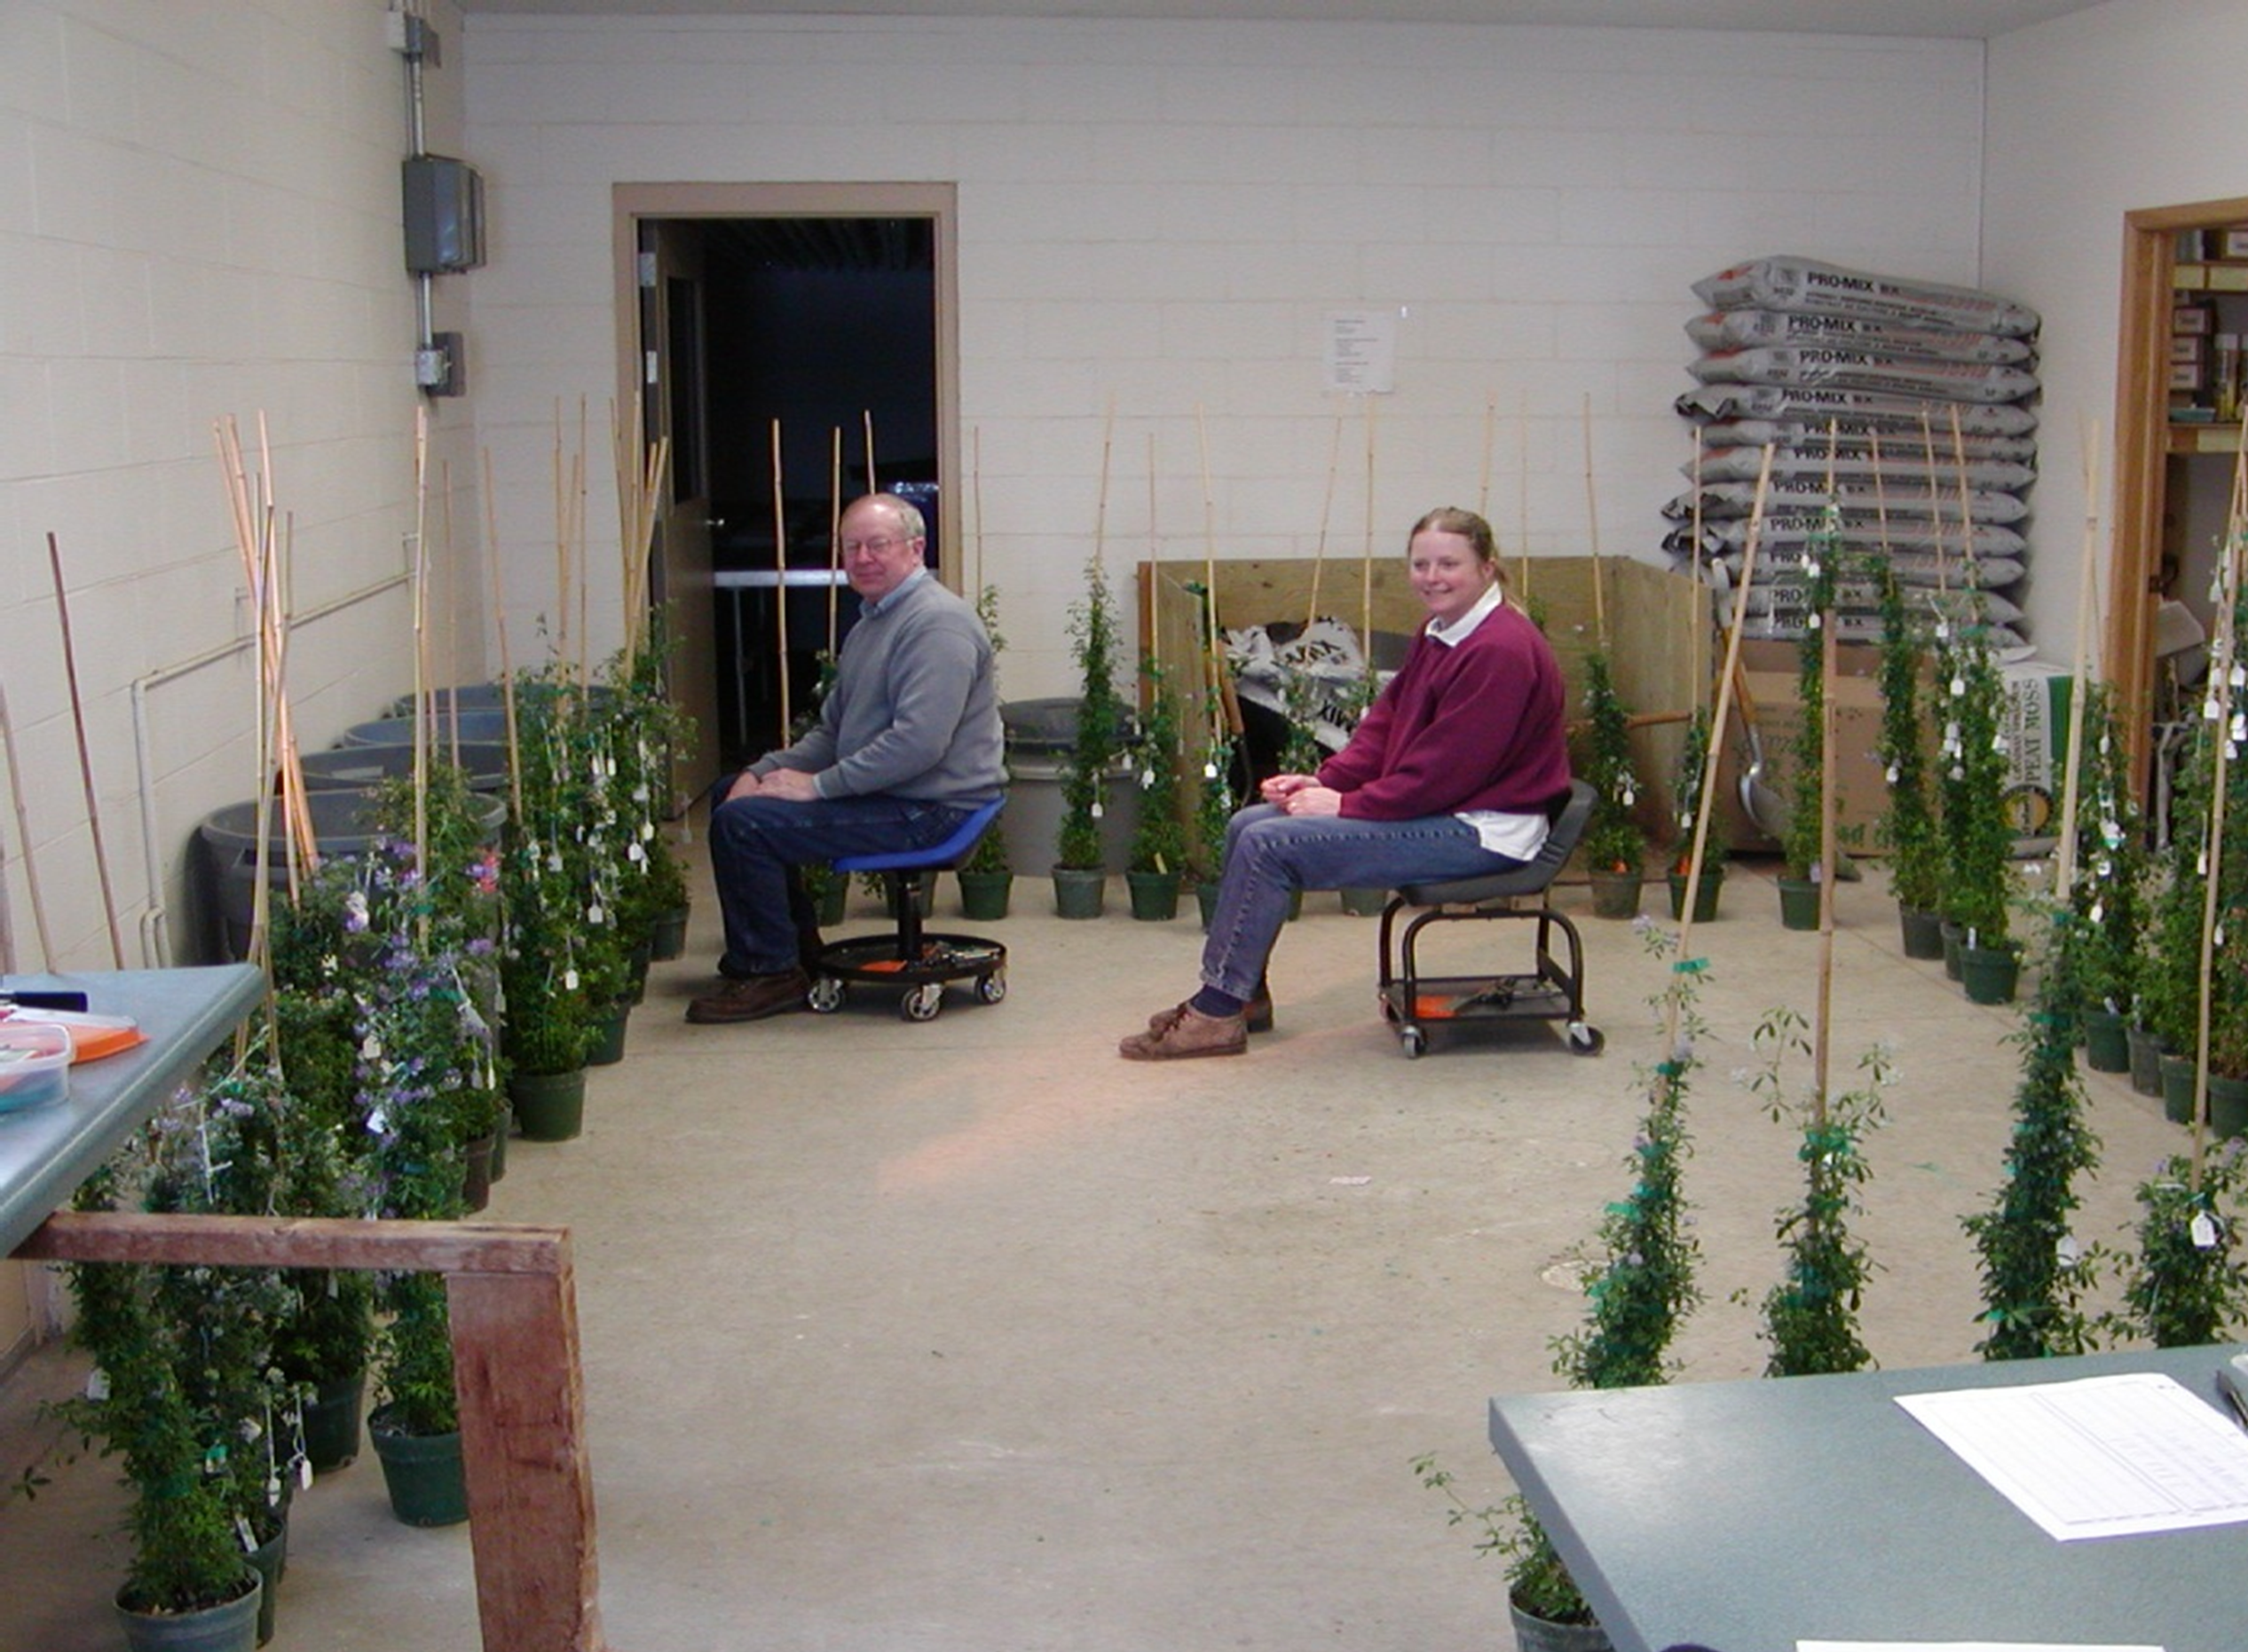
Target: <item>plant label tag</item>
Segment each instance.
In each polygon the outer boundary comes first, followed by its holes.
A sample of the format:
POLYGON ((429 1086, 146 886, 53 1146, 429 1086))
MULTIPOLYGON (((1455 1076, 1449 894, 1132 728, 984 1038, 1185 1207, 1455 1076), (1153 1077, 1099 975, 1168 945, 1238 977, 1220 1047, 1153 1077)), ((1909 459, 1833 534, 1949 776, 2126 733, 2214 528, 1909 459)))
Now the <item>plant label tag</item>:
POLYGON ((2189 1236, 2196 1248, 2205 1251, 2214 1247, 2219 1238, 2216 1223, 2206 1211, 2197 1213, 2189 1227, 2189 1236))

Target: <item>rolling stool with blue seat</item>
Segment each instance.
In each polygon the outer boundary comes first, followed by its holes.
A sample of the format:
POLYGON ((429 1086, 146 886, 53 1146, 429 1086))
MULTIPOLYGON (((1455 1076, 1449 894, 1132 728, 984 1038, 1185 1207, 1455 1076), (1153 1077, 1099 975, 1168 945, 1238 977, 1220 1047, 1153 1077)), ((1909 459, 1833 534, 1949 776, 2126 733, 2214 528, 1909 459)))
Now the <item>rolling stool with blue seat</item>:
POLYGON ((998 818, 1005 805, 1004 798, 976 808, 943 842, 923 848, 842 857, 832 862, 838 874, 872 873, 881 877, 889 907, 898 916, 895 932, 841 939, 821 948, 806 1002, 814 1012, 831 1015, 843 1007, 848 986, 855 983, 903 987, 899 1013, 908 1021, 929 1021, 940 1013, 947 982, 973 979, 975 997, 986 1005, 998 1003, 1006 996, 1006 948, 1001 943, 980 937, 923 932, 922 895, 938 872, 958 869, 998 818))
POLYGON ((1582 940, 1574 923, 1542 899, 1586 829, 1596 796, 1593 787, 1578 779, 1554 817, 1539 855, 1516 869, 1485 877, 1402 886, 1386 904, 1381 916, 1379 992, 1384 1016, 1392 1023, 1408 1058, 1417 1058, 1427 1047, 1429 1023, 1450 1025, 1503 1019, 1563 1019, 1569 1048, 1576 1054, 1595 1055, 1605 1046, 1604 1035, 1584 1019, 1582 940), (1420 974, 1416 942, 1432 923, 1526 920, 1536 923, 1533 971, 1525 973, 1461 977, 1426 977, 1420 974), (1408 908, 1421 909, 1392 945, 1397 918, 1408 908), (1517 909, 1511 902, 1530 896, 1542 897, 1534 908, 1517 909), (1556 933, 1566 942, 1566 963, 1554 955, 1556 933))

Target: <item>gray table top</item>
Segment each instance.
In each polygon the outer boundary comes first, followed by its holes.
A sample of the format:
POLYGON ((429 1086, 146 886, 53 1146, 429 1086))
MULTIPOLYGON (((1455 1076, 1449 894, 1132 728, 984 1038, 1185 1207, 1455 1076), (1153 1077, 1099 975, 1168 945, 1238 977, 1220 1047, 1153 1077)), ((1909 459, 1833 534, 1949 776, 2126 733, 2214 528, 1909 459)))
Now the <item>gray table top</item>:
POLYGON ((2214 1372, 2233 1347, 1774 1380, 1503 1396, 1490 1404, 1490 1437, 1621 1652, 1654 1652, 1676 1642, 1698 1641, 1721 1652, 1793 1652, 1797 1640, 2040 1642, 2163 1647, 2166 1652, 2236 1652, 2248 1642, 2248 1525, 2067 1543, 2054 1541, 1897 1404, 1894 1396, 2143 1371, 2163 1371, 2215 1406, 2214 1372))
POLYGON ((148 1041, 130 1050, 73 1066, 68 1097, 59 1102, 0 1114, 0 1256, 12 1253, 51 1213, 67 1204, 75 1190, 240 1022, 264 993, 264 976, 250 965, 233 964, 201 968, 9 976, 5 985, 15 987, 59 987, 84 991, 91 1013, 130 1015, 148 1041))

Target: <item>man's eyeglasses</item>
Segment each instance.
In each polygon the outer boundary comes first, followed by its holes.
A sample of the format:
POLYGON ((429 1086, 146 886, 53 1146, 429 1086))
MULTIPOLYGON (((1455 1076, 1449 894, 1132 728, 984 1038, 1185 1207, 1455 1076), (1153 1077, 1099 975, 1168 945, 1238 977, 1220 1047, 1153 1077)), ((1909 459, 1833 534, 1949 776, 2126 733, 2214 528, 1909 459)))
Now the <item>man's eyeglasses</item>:
POLYGON ((879 557, 887 555, 895 547, 912 544, 911 538, 893 536, 862 539, 842 539, 838 546, 843 555, 853 555, 863 552, 879 557))

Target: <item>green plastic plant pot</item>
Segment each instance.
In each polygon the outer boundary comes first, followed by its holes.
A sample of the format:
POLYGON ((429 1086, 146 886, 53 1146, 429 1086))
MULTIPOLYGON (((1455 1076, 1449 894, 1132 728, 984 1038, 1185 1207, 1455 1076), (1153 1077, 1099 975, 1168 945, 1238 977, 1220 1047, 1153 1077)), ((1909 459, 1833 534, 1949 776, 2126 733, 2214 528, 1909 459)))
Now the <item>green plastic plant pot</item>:
POLYGON ((233 1600, 198 1610, 173 1613, 144 1613, 115 1608, 129 1652, 255 1652, 264 1588, 263 1577, 245 1562, 250 1586, 233 1600))
POLYGON ((1104 910, 1106 876, 1100 869, 1056 867, 1052 873, 1057 916, 1066 919, 1086 919, 1100 917, 1104 910))
POLYGON ((1994 1006, 2013 1002, 2018 983, 2020 959, 2018 952, 2010 948, 1961 947, 1961 987, 1969 1003, 1994 1006))
POLYGON ((1177 917, 1181 882, 1178 873, 1128 871, 1125 875, 1132 918, 1141 921, 1165 922, 1177 917))
POLYGON ((548 1074, 515 1073, 508 1080, 509 1095, 521 1133, 526 1141, 559 1142, 575 1138, 581 1132, 586 1084, 586 1069, 579 1068, 567 1073, 548 1074))
POLYGON ((393 1514, 401 1522, 420 1528, 459 1524, 469 1518, 463 1450, 459 1431, 423 1436, 387 1428, 386 1408, 378 1408, 368 1419, 369 1434, 381 1465, 393 1514))

